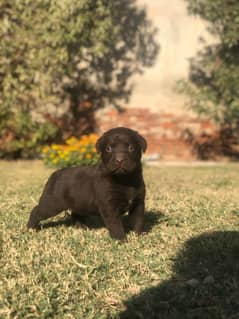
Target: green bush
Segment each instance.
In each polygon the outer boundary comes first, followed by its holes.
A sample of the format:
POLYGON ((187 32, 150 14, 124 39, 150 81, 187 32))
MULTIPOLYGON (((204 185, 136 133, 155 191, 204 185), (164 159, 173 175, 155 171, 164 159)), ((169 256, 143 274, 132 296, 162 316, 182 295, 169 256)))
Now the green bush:
POLYGON ((61 136, 64 128, 70 130, 69 134, 83 133, 86 129, 81 124, 81 118, 108 104, 120 107, 122 101, 127 101, 131 93, 132 87, 129 81, 134 74, 142 72, 144 68, 152 65, 156 58, 158 47, 154 39, 155 31, 147 17, 144 9, 140 9, 136 4, 135 0, 30 0, 0 0, 0 16, 1 20, 0 35, 0 136, 4 137, 0 140, 2 157, 8 145, 14 154, 32 154, 32 148, 27 147, 33 136, 37 135, 37 145, 44 144, 45 140, 51 141, 57 134, 61 136), (41 137, 42 123, 49 122, 49 114, 51 119, 51 130, 45 129, 41 137), (64 119, 64 124, 60 131, 56 124, 59 117, 64 119), (24 119, 27 114, 30 127, 25 128, 24 119), (18 119, 23 119, 18 131, 18 119), (14 138, 9 140, 9 134, 14 138))
POLYGON ((205 45, 204 49, 198 52, 197 56, 191 59, 190 76, 189 81, 181 81, 180 86, 181 91, 188 94, 190 107, 200 114, 206 115, 218 123, 221 128, 227 127, 230 130, 236 132, 239 126, 239 32, 239 4, 238 0, 232 0, 228 1, 220 0, 202 0, 198 1, 190 0, 185 0, 188 5, 188 9, 191 14, 196 15, 208 22, 208 30, 215 38, 215 44, 205 45))
POLYGON ((14 118, 10 117, 6 124, 6 126, 2 123, 0 131, 3 134, 0 138, 0 157, 5 158, 33 158, 40 152, 42 144, 48 142, 50 138, 55 138, 57 131, 57 127, 50 122, 40 123, 33 121, 29 113, 18 112, 14 118))

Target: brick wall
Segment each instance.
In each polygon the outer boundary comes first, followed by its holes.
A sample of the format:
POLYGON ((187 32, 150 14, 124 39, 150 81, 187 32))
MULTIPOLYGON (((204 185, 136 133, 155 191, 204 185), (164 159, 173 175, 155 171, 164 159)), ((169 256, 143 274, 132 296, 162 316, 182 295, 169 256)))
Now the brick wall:
POLYGON ((100 134, 109 129, 118 126, 124 126, 136 130, 145 137, 148 143, 148 149, 146 155, 153 158, 159 154, 161 159, 172 160, 176 159, 187 160, 192 160, 197 158, 192 145, 189 141, 188 137, 189 133, 194 136, 211 135, 216 132, 216 128, 210 121, 191 117, 188 115, 176 115, 168 113, 161 114, 153 112, 145 108, 131 108, 121 113, 117 112, 116 110, 106 109, 97 113, 96 118, 98 129, 100 134))

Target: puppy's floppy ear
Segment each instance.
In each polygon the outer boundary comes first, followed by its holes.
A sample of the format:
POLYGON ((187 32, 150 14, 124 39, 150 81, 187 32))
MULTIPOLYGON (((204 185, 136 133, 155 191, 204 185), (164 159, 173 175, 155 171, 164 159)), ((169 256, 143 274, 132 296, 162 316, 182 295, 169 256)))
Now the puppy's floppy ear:
POLYGON ((136 133, 136 137, 138 142, 140 146, 142 151, 145 152, 147 148, 147 143, 144 137, 137 133, 139 132, 136 132, 136 133))
POLYGON ((96 151, 100 153, 101 152, 102 152, 104 144, 105 137, 104 134, 97 140, 95 147, 96 147, 96 151))

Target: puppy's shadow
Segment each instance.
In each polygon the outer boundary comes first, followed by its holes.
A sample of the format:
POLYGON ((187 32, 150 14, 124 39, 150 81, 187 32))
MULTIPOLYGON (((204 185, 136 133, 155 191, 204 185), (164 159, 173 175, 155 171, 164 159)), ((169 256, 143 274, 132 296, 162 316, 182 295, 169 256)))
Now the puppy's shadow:
POLYGON ((104 224, 100 216, 91 215, 86 218, 83 219, 78 222, 72 218, 70 214, 68 214, 65 216, 58 220, 48 221, 42 223, 41 228, 44 229, 55 227, 59 227, 63 226, 68 227, 82 228, 82 229, 86 228, 93 229, 98 229, 104 227, 104 224))
POLYGON ((146 211, 145 216, 145 232, 150 232, 154 226, 159 224, 163 222, 166 218, 165 214, 161 211, 157 210, 148 210, 150 211, 146 211))
MULTIPOLYGON (((95 229, 99 229, 105 227, 103 221, 100 216, 94 215, 87 216, 85 219, 80 221, 80 223, 76 223, 76 221, 72 219, 71 215, 69 214, 65 214, 67 215, 58 220, 48 221, 42 223, 41 228, 44 229, 55 227, 59 227, 63 226, 68 227, 84 228, 95 229)), ((145 212, 145 224, 144 231, 147 233, 151 231, 154 226, 164 221, 165 219, 165 215, 160 211, 152 210, 145 212)), ((124 226, 128 233, 129 230, 128 225, 128 216, 127 214, 123 216, 122 221, 124 226)))

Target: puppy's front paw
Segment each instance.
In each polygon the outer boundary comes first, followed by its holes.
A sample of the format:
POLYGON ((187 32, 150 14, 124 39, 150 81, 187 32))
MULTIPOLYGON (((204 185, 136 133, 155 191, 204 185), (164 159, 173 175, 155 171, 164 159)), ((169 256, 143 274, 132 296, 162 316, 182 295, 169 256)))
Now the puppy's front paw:
POLYGON ((115 232, 110 231, 110 235, 112 239, 113 239, 121 241, 125 241, 126 239, 126 235, 124 231, 118 230, 120 231, 113 231, 115 232))

